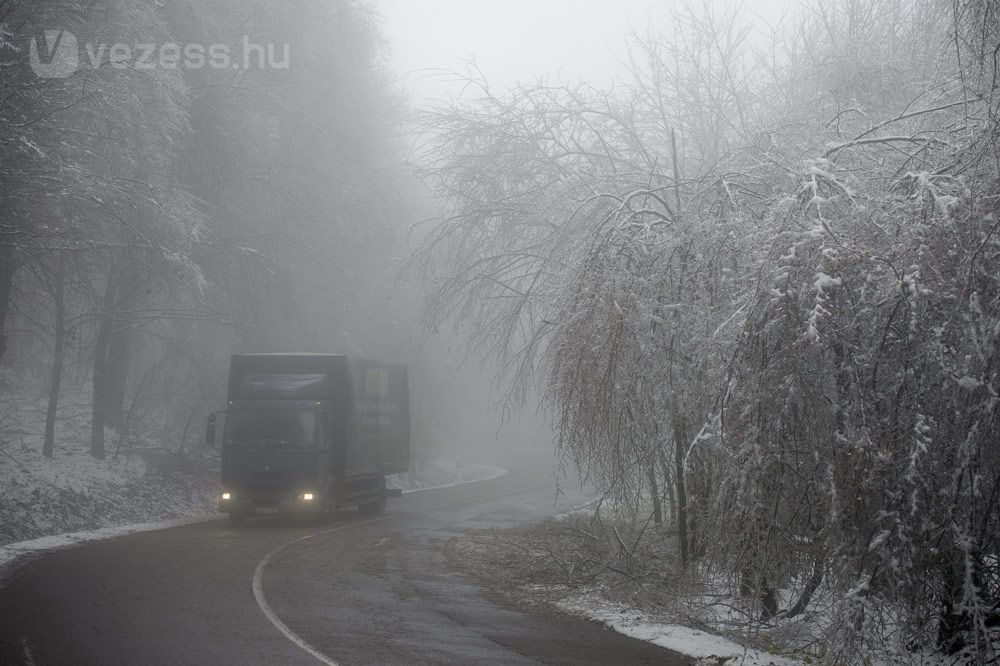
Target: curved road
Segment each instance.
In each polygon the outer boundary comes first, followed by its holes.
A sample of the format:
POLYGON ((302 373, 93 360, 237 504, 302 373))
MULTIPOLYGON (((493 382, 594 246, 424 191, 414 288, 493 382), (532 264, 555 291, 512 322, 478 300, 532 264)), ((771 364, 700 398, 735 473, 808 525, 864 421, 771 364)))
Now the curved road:
POLYGON ((223 520, 117 538, 48 553, 25 564, 0 583, 0 664, 342 664, 690 664, 693 660, 554 611, 513 607, 487 592, 477 580, 448 568, 439 542, 468 530, 541 517, 583 503, 587 497, 570 493, 554 505, 552 484, 543 473, 517 472, 497 480, 395 497, 382 517, 367 520, 349 511, 331 526, 321 527, 264 516, 236 529, 223 520))

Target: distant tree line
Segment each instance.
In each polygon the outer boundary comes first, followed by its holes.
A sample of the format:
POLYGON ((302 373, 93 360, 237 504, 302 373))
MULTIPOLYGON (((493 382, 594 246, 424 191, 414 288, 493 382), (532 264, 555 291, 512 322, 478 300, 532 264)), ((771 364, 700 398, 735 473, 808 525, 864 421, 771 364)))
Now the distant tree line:
POLYGON ((539 80, 498 94, 474 71, 468 76, 474 95, 426 113, 427 178, 447 206, 419 260, 440 285, 430 305, 436 318, 456 321, 503 368, 514 401, 538 380, 559 432, 561 453, 612 498, 676 525, 681 566, 724 580, 753 604, 755 623, 797 616, 821 595, 827 601, 820 642, 830 663, 861 663, 873 647, 968 649, 981 663, 997 654, 989 639, 1000 621, 1000 191, 998 70, 1000 9, 995 1, 807 2, 764 46, 753 40, 740 14, 711 9, 676 13, 651 32, 632 35, 628 77, 611 91, 539 80), (792 589, 791 601, 780 602, 780 589, 792 589))
POLYGON ((386 334, 368 297, 385 286, 394 239, 404 216, 402 173, 395 143, 399 102, 387 91, 377 19, 369 5, 351 0, 287 0, 249 4, 235 0, 90 0, 6 0, 0 4, 0 359, 4 394, 27 394, 47 384, 44 453, 52 456, 66 381, 89 386, 92 454, 105 457, 107 427, 126 445, 142 436, 187 445, 200 436, 203 415, 216 405, 230 350, 371 350, 386 334), (78 39, 79 70, 64 79, 38 75, 31 59, 55 49, 56 30, 66 30, 78 39), (221 68, 207 56, 218 43, 232 51, 232 67, 221 68), (167 58, 149 69, 139 59, 149 43, 167 58), (127 60, 116 43, 132 49, 127 60), (247 43, 262 50, 242 54, 247 43))

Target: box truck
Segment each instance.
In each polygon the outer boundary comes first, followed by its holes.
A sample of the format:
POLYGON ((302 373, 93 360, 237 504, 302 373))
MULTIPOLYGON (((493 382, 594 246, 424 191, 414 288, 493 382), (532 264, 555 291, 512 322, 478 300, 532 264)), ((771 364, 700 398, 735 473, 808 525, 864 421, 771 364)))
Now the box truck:
POLYGON ((231 356, 226 410, 210 415, 205 439, 212 444, 218 439, 221 421, 221 491, 218 508, 235 524, 242 524, 247 517, 257 513, 300 513, 331 520, 342 507, 357 506, 363 513, 375 515, 384 509, 388 493, 385 475, 404 472, 409 469, 410 422, 406 365, 327 354, 244 354, 231 356))

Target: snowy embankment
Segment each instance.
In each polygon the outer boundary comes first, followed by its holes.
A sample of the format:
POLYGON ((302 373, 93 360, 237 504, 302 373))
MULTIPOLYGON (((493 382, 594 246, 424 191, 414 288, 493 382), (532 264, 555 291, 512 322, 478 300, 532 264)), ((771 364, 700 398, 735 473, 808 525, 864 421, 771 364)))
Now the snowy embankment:
POLYGON ((596 499, 542 521, 468 533, 448 547, 453 562, 485 580, 497 592, 517 602, 553 607, 639 640, 646 641, 697 660, 698 666, 798 666, 809 661, 793 646, 776 643, 773 636, 744 636, 746 623, 740 615, 739 602, 696 580, 675 562, 676 542, 672 531, 619 521, 612 502, 596 499), (778 647, 782 655, 767 651, 778 647))
POLYGON ((0 546, 44 537, 204 515, 214 510, 218 485, 218 460, 216 452, 201 448, 162 447, 163 434, 157 436, 137 434, 127 439, 119 436, 113 428, 105 428, 106 459, 100 461, 89 454, 91 401, 90 390, 68 387, 61 398, 51 459, 42 455, 47 401, 25 387, 31 385, 24 378, 12 376, 8 368, 0 368, 0 383, 6 391, 0 392, 0 546))
MULTIPOLYGON (((174 456, 153 455, 111 456, 106 460, 96 460, 85 451, 59 450, 52 459, 43 458, 34 445, 0 446, 0 568, 23 555, 93 540, 217 519, 216 504, 219 484, 217 466, 210 460, 195 461, 174 456)), ((388 485, 406 492, 451 486, 496 478, 506 474, 506 470, 488 465, 464 464, 457 460, 430 457, 425 459, 410 473, 390 476, 388 485)))
POLYGON ((677 624, 663 624, 634 608, 618 603, 612 603, 595 594, 584 593, 562 599, 556 606, 571 614, 601 623, 614 631, 636 639, 646 641, 667 649, 699 659, 699 666, 798 666, 804 662, 784 657, 780 657, 744 647, 724 637, 693 628, 677 624))
POLYGON ((217 492, 217 474, 211 460, 196 460, 149 450, 132 456, 112 455, 106 460, 96 460, 84 450, 57 450, 52 459, 44 458, 30 443, 0 448, 0 569, 22 555, 89 541, 217 518, 214 512, 217 492))
POLYGON ((213 520, 219 518, 218 514, 212 513, 187 518, 141 523, 59 534, 8 544, 0 547, 0 573, 4 567, 21 556, 74 545, 89 541, 113 538, 141 532, 152 531, 213 520))
POLYGON ((196 461, 168 455, 149 453, 143 456, 111 456, 106 460, 96 460, 84 451, 61 450, 51 459, 44 458, 32 447, 7 447, 0 454, 0 545, 64 533, 193 516, 213 511, 218 483, 210 461, 196 461))

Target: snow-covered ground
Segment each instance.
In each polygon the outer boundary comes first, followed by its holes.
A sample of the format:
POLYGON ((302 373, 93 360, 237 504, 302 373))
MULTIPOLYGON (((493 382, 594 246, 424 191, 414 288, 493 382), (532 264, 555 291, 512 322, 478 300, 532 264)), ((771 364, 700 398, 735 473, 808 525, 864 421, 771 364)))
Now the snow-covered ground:
POLYGON ((672 558, 677 547, 670 531, 634 529, 614 517, 619 513, 612 501, 593 499, 540 522, 469 533, 450 546, 452 561, 490 582, 496 591, 518 602, 551 606, 618 632, 697 659, 699 666, 795 666, 810 662, 792 646, 775 643, 771 636, 758 635, 748 640, 743 634, 748 623, 735 621, 736 609, 724 610, 740 602, 729 598, 692 581, 690 574, 675 568, 672 558), (640 542, 636 534, 647 535, 640 542))
MULTIPOLYGON (((960 666, 996 662, 995 654, 1000 654, 1000 627, 990 630, 992 651, 986 661, 978 660, 972 645, 951 656, 935 652, 932 645, 918 652, 904 642, 847 646, 835 652, 827 649, 831 641, 829 630, 837 593, 821 586, 803 613, 753 625, 754 602, 728 590, 725 578, 703 570, 681 569, 673 558, 676 550, 675 532, 640 528, 641 541, 627 521, 616 520, 617 509, 612 502, 592 500, 542 521, 468 533, 445 547, 452 562, 487 582, 494 591, 518 603, 554 607, 634 638, 695 658, 698 666, 795 666, 825 663, 876 666, 960 666)), ((798 599, 796 590, 779 590, 779 607, 788 608, 798 599)))
POLYGON ((60 414, 56 424, 53 458, 41 456, 47 399, 30 390, 31 382, 13 374, 8 367, 0 370, 0 431, 0 546, 55 535, 188 517, 213 512, 216 500, 218 471, 217 455, 203 448, 179 454, 176 445, 165 449, 162 442, 138 434, 126 443, 110 427, 105 430, 107 458, 99 461, 89 454, 90 424, 90 389, 68 384, 60 401, 60 414))
POLYGON ((595 593, 584 593, 566 597, 555 604, 571 614, 602 623, 609 628, 633 638, 650 642, 662 647, 699 659, 699 664, 706 666, 723 664, 727 666, 797 666, 803 662, 746 648, 726 638, 700 630, 676 624, 664 624, 656 621, 640 611, 622 604, 610 602, 595 593))
POLYGON ((217 488, 217 475, 210 460, 195 460, 160 454, 135 455, 128 458, 112 455, 105 461, 96 460, 82 449, 58 450, 52 459, 43 458, 34 447, 6 446, 0 454, 0 545, 57 534, 199 515, 214 510, 217 488))
POLYGON ((388 487, 399 489, 406 493, 418 490, 426 490, 452 487, 460 484, 494 479, 505 475, 508 470, 490 465, 463 463, 460 459, 438 456, 414 463, 408 473, 388 476, 388 487))

